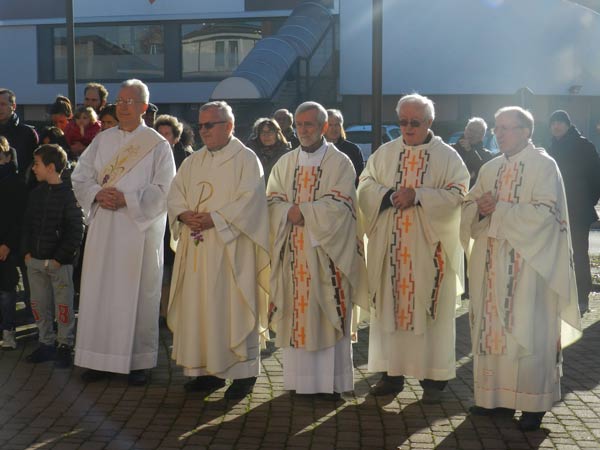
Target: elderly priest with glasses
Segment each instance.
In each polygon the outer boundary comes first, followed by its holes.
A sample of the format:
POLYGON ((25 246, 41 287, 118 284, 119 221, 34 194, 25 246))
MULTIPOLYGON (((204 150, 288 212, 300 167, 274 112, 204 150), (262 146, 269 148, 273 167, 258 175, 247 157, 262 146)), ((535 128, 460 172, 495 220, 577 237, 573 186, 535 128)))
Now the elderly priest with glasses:
POLYGON ((163 238, 166 220, 166 199, 170 184, 175 174, 175 165, 169 144, 161 135, 143 123, 142 116, 148 107, 149 93, 147 86, 139 80, 132 79, 123 82, 116 101, 119 126, 100 133, 82 155, 71 177, 76 197, 84 210, 89 227, 83 261, 80 305, 75 355, 75 364, 88 369, 81 374, 84 381, 91 382, 105 378, 111 373, 129 374, 129 384, 142 385, 147 383, 147 370, 155 366, 157 362, 159 340, 158 319, 163 263, 163 238))
POLYGON ((482 167, 476 184, 465 198, 462 220, 464 246, 469 249, 469 240, 474 240, 470 255, 469 274, 471 301, 470 309, 475 405, 470 408, 470 414, 477 415, 512 417, 517 409, 523 411, 518 422, 522 431, 538 430, 546 412, 560 399, 560 380, 562 373, 562 348, 578 339, 581 334, 576 282, 573 266, 567 207, 561 174, 555 161, 541 148, 536 148, 531 141, 534 128, 534 119, 530 112, 515 106, 498 109, 495 115, 496 125, 494 130, 502 154, 482 167))
POLYGON ((403 390, 406 375, 417 378, 424 390, 422 402, 439 403, 448 380, 455 377, 455 310, 462 288, 461 280, 463 255, 459 239, 461 204, 469 183, 469 174, 459 155, 430 130, 435 114, 432 100, 417 94, 401 97, 396 107, 402 136, 381 146, 370 158, 360 178, 358 189, 358 201, 368 239, 367 262, 369 293, 372 304, 368 366, 369 371, 382 372, 382 377, 370 391, 374 396, 396 394, 403 390))
POLYGON ((223 101, 203 104, 199 111, 199 128, 204 147, 183 161, 172 185, 168 198, 169 222, 177 247, 173 272, 167 320, 173 335, 173 347, 172 358, 183 367, 185 376, 195 377, 184 385, 187 392, 210 392, 225 386, 227 379, 233 380, 223 396, 228 399, 241 399, 252 391, 260 368, 259 335, 266 327, 268 276, 268 214, 262 167, 256 155, 233 136, 234 116, 231 107, 223 101))

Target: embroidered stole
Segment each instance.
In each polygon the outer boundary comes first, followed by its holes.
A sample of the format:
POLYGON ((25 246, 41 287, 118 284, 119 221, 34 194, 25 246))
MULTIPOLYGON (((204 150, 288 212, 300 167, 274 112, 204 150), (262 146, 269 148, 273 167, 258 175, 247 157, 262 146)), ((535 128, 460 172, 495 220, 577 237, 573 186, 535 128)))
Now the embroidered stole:
MULTIPOLYGON (((297 226, 293 225, 288 242, 291 258, 291 267, 293 287, 293 311, 291 345, 296 348, 304 348, 306 343, 307 310, 309 302, 311 279, 305 251, 305 245, 311 246, 310 237, 303 226, 297 226)), ((295 170, 293 192, 295 204, 314 201, 315 194, 318 189, 322 172, 320 166, 297 166, 295 170)), ((345 294, 342 284, 342 274, 330 258, 329 262, 330 280, 335 289, 338 315, 343 319, 346 315, 346 301, 345 294)), ((346 321, 341 320, 342 327, 346 321)))
MULTIPOLYGON (((521 255, 514 249, 509 250, 509 267, 496 267, 496 254, 499 245, 495 239, 489 238, 486 255, 486 279, 482 323, 480 330, 479 347, 479 354, 504 355, 507 349, 506 332, 512 332, 513 323, 514 295, 522 262, 521 255), (507 279, 507 285, 500 290, 506 294, 502 300, 504 316, 501 321, 498 309, 497 288, 497 274, 499 270, 506 271, 507 279)), ((499 169, 495 187, 498 201, 513 203, 519 203, 520 190, 524 166, 523 162, 514 162, 506 161, 499 169)))
POLYGON ((149 128, 143 128, 133 137, 125 142, 105 167, 99 172, 97 180, 102 187, 109 187, 113 186, 124 176, 130 171, 162 140, 161 136, 149 128))
MULTIPOLYGON (((416 217, 416 208, 410 208, 403 210, 396 210, 394 213, 392 234, 390 248, 390 262, 395 321, 396 329, 410 331, 414 329, 415 311, 415 296, 416 292, 415 277, 416 269, 413 265, 413 257, 409 244, 413 239, 413 234, 419 230, 414 230, 416 217)), ((410 188, 419 188, 423 183, 423 178, 428 169, 430 154, 425 148, 405 148, 400 155, 395 181, 395 190, 401 187, 410 188)), ((427 312, 434 318, 436 314, 439 291, 444 274, 444 261, 440 243, 435 252, 433 264, 436 270, 434 285, 431 295, 431 303, 427 312)))

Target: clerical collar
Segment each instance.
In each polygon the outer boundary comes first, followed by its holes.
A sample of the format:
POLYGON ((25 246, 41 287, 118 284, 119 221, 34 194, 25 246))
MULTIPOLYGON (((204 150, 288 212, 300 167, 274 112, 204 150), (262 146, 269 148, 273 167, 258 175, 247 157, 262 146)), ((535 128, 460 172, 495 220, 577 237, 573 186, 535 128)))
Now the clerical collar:
POLYGON ((320 141, 308 147, 305 147, 301 145, 301 150, 304 152, 309 153, 313 153, 318 150, 322 147, 327 143, 324 137, 325 136, 322 136, 320 141))
POLYGON ((213 154, 221 150, 227 146, 231 141, 231 137, 232 139, 231 135, 229 139, 227 142, 227 143, 222 146, 212 149, 208 149, 208 146, 207 148, 209 151, 210 152, 213 154))

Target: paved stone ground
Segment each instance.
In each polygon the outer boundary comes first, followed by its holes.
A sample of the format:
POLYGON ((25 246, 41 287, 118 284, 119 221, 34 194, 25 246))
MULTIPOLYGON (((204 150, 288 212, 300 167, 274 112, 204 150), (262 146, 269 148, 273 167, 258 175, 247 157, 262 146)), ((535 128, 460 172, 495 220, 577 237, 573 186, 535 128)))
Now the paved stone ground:
POLYGON ((346 394, 344 401, 335 402, 312 396, 295 396, 282 389, 281 355, 279 351, 263 359, 263 370, 252 395, 239 402, 225 401, 223 397, 224 388, 204 398, 197 394, 186 394, 182 386, 185 381, 180 369, 171 364, 167 354, 171 336, 166 329, 161 329, 161 349, 158 368, 153 369, 151 383, 145 387, 129 387, 125 376, 114 376, 109 380, 87 385, 80 381, 81 368, 55 370, 50 362, 33 366, 23 360, 36 346, 35 338, 22 338, 18 350, 0 352, 0 450, 49 449, 123 450, 128 449, 269 449, 496 449, 600 449, 600 294, 592 294, 592 312, 584 316, 585 332, 583 338, 564 352, 563 398, 544 419, 542 431, 523 434, 512 420, 469 417, 466 411, 473 404, 472 374, 466 305, 460 310, 457 320, 457 378, 450 382, 441 405, 424 405, 419 401, 422 391, 417 380, 408 379, 405 390, 396 397, 374 398, 367 395, 368 389, 379 377, 366 371, 368 329, 361 330, 359 343, 354 345, 355 365, 355 392, 346 394))

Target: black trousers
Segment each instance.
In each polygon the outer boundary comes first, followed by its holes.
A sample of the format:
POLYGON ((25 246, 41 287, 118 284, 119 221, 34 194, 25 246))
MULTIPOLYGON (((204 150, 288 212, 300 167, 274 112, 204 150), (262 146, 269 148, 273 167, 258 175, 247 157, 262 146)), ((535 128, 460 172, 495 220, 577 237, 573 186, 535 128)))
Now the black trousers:
POLYGON ((570 224, 571 230, 571 236, 573 248, 573 254, 579 303, 581 310, 587 310, 589 306, 589 296, 592 286, 592 281, 590 268, 589 249, 589 240, 590 224, 582 223, 574 221, 570 224))

